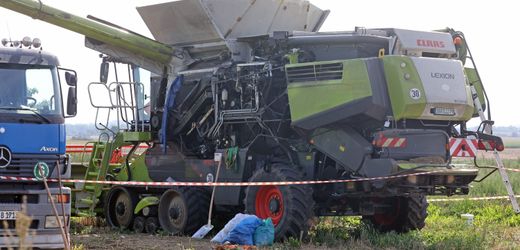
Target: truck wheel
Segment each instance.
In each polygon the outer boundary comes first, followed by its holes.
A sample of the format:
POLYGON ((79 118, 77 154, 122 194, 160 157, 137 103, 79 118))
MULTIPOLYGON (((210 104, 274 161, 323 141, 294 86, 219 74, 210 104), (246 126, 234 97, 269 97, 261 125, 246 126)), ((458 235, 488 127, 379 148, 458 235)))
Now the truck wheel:
POLYGON ((390 203, 393 207, 393 210, 389 212, 380 214, 376 214, 372 216, 364 216, 363 219, 373 225, 378 230, 382 232, 396 231, 397 232, 407 232, 413 230, 421 230, 425 225, 425 220, 427 216, 427 210, 428 204, 424 194, 417 195, 413 195, 409 197, 395 197, 391 199, 390 203))
POLYGON ((208 214, 209 202, 208 195, 205 190, 198 188, 181 187, 170 189, 161 196, 158 208, 158 217, 160 226, 166 231, 172 234, 181 234, 190 235, 196 231, 200 227, 206 223, 208 214))
POLYGON ((150 217, 146 219, 145 225, 145 229, 146 233, 153 234, 155 234, 157 231, 159 227, 159 222, 157 218, 158 217, 150 217))
POLYGON ((113 187, 109 192, 106 199, 104 210, 106 217, 107 223, 112 227, 126 229, 133 225, 132 224, 134 217, 134 209, 137 203, 138 199, 137 194, 131 190, 127 188, 123 187, 113 187))
POLYGON ((142 216, 137 216, 134 220, 133 224, 133 228, 134 232, 138 233, 142 233, 144 231, 145 227, 145 218, 142 216))
MULTIPOLYGON (((310 186, 304 185, 276 186, 269 185, 267 186, 248 186, 245 192, 246 195, 244 201, 246 213, 254 214, 263 219, 270 217, 275 225, 275 236, 276 240, 282 240, 291 237, 300 238, 300 235, 306 236, 310 227, 309 220, 314 216, 313 211, 314 201, 312 197, 313 190, 310 186)), ((274 163, 271 172, 266 172, 262 169, 257 170, 249 180, 250 182, 273 181, 300 181, 304 178, 301 173, 295 169, 280 163, 274 163)))

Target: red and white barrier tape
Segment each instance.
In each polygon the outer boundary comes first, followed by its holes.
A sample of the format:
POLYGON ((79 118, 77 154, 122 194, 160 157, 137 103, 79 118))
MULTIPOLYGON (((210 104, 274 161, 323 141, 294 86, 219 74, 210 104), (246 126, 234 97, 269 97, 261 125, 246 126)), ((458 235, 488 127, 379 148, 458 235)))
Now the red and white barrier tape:
MULTIPOLYGON (((88 154, 93 152, 94 146, 92 145, 66 145, 66 153, 84 153, 88 154)), ((134 146, 124 146, 120 148, 126 153, 134 146)), ((146 145, 144 144, 138 146, 138 149, 142 150, 150 148, 146 145)))
MULTIPOLYGON (((304 181, 288 181, 266 182, 220 182, 216 183, 210 182, 154 182, 132 181, 111 181, 103 180, 105 181, 93 180, 76 180, 68 179, 62 180, 62 182, 71 183, 81 183, 104 184, 118 185, 139 186, 275 186, 298 185, 323 184, 344 183, 352 182, 373 181, 394 179, 407 177, 410 176, 415 176, 432 174, 445 172, 450 170, 438 170, 432 171, 415 173, 399 175, 379 177, 339 180, 326 180, 304 181)), ((0 180, 21 181, 31 181, 38 182, 39 180, 35 178, 3 176, 0 176, 0 180)), ((57 182, 57 179, 47 179, 48 182, 57 182)))
MULTIPOLYGON (((471 201, 492 200, 507 199, 509 199, 509 196, 491 196, 489 197, 475 197, 457 198, 450 198, 432 199, 428 199, 428 202, 443 202, 462 201, 468 200, 471 201)), ((520 198, 520 195, 516 195, 515 197, 520 198)))
POLYGON ((514 169, 508 168, 504 168, 505 170, 513 172, 520 172, 520 169, 514 169))
MULTIPOLYGON (((221 182, 217 183, 209 182, 158 182, 132 181, 119 181, 97 180, 80 180, 68 179, 62 180, 62 182, 69 183, 80 183, 103 184, 117 185, 138 186, 272 186, 301 185, 324 184, 343 183, 354 182, 373 181, 395 179, 413 176, 427 175, 432 174, 446 172, 451 170, 443 169, 445 170, 439 170, 407 174, 389 176, 368 178, 351 179, 325 180, 303 181, 288 181, 266 182, 221 182)), ((0 176, 0 180, 19 181, 25 181, 38 182, 41 181, 35 178, 23 177, 0 176)), ((520 169, 505 168, 506 171, 520 172, 520 169)), ((58 182, 58 179, 52 179, 50 178, 46 181, 53 182, 58 182)))

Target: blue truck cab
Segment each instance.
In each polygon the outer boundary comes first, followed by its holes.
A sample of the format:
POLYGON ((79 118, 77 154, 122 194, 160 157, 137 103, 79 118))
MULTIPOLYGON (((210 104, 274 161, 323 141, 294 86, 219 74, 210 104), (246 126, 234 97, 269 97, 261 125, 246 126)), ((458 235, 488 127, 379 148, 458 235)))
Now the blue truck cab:
MULTIPOLYGON (((0 179, 0 248, 9 247, 18 247, 21 243, 15 229, 16 219, 23 212, 32 218, 29 228, 29 237, 32 247, 41 248, 64 248, 64 242, 46 190, 42 182, 24 181, 23 178, 41 178, 43 174, 48 178, 70 178, 70 162, 65 150, 66 145, 65 118, 76 115, 76 74, 73 70, 60 69, 57 57, 42 50, 39 41, 26 38, 21 42, 1 41, 4 46, 0 46, 0 176, 4 177, 0 179), (36 167, 41 165, 43 172, 36 167)), ((50 191, 54 200, 59 214, 65 213, 66 218, 70 218, 70 188, 60 187, 58 183, 49 182, 50 191), (64 203, 64 212, 58 202, 64 203)))

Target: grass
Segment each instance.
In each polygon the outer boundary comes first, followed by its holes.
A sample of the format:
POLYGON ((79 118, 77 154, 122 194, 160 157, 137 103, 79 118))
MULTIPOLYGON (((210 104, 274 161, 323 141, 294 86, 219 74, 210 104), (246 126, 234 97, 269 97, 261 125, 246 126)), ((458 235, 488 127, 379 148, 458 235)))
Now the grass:
MULTIPOLYGON (((487 178, 481 182, 474 182, 469 185, 471 186, 469 196, 483 196, 504 195, 508 195, 505 188, 501 177, 497 171, 496 171, 487 178)), ((520 173, 514 172, 508 172, 508 176, 511 184, 515 193, 520 193, 520 173)), ((503 161, 506 168, 511 168, 520 169, 520 160, 511 160, 507 159, 503 161)), ((479 165, 496 166, 495 159, 479 159, 479 165)), ((483 169, 481 170, 477 179, 483 177, 492 170, 483 169)))
POLYGON ((520 137, 503 137, 504 144, 506 147, 507 148, 520 148, 520 137))
MULTIPOLYGON (((438 204, 430 204, 428 211, 429 215, 427 219, 425 228, 420 231, 414 231, 404 234, 400 234, 393 232, 381 234, 369 226, 362 223, 359 217, 334 217, 324 219, 315 229, 310 232, 311 239, 311 245, 328 248, 355 249, 483 249, 496 248, 503 249, 520 248, 520 216, 513 213, 512 209, 507 201, 479 202, 465 201, 461 202, 438 204), (470 213, 475 215, 474 225, 467 225, 464 219, 459 216, 464 213, 470 213)), ((284 246, 291 248, 294 243, 285 243, 284 246)))

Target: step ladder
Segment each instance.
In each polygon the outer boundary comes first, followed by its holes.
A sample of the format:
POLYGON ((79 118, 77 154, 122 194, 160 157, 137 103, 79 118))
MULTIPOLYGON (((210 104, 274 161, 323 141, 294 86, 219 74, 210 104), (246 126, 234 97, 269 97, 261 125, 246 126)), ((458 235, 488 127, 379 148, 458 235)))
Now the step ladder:
MULTIPOLYGON (((98 202, 103 189, 103 185, 92 183, 84 183, 83 187, 81 191, 83 194, 81 199, 77 200, 78 203, 77 208, 77 213, 79 216, 88 217, 95 216, 95 209, 98 202)), ((100 142, 99 141, 93 144, 93 148, 89 162, 86 170, 84 180, 105 180, 105 175, 103 169, 103 163, 105 152, 106 147, 110 145, 110 143, 100 142)))
MULTIPOLYGON (((109 170, 118 167, 131 167, 124 164, 112 162, 114 154, 116 154, 115 150, 118 149, 120 154, 123 147, 133 145, 137 142, 144 141, 149 141, 152 135, 148 132, 121 132, 114 135, 112 139, 103 142, 100 140, 93 145, 93 149, 85 175, 85 180, 89 180, 102 181, 106 180, 109 170)), ((89 183, 85 183, 81 191, 83 197, 77 198, 76 213, 80 216, 84 216, 88 217, 95 216, 98 211, 96 211, 99 200, 103 192, 109 189, 111 185, 105 184, 89 183)), ((130 157, 127 155, 122 158, 130 157)))
MULTIPOLYGON (((506 171, 502 160, 497 150, 493 149, 493 154, 498 167, 498 170, 502 179, 508 194, 509 200, 511 201, 514 212, 518 214, 520 213, 520 209, 509 179, 508 175, 506 171)), ((478 97, 476 89, 474 85, 471 85, 471 91, 473 98, 474 105, 478 109, 478 113, 481 120, 484 124, 484 131, 487 135, 492 133, 492 127, 491 123, 485 123, 489 120, 487 120, 483 110, 482 105, 478 97)))

